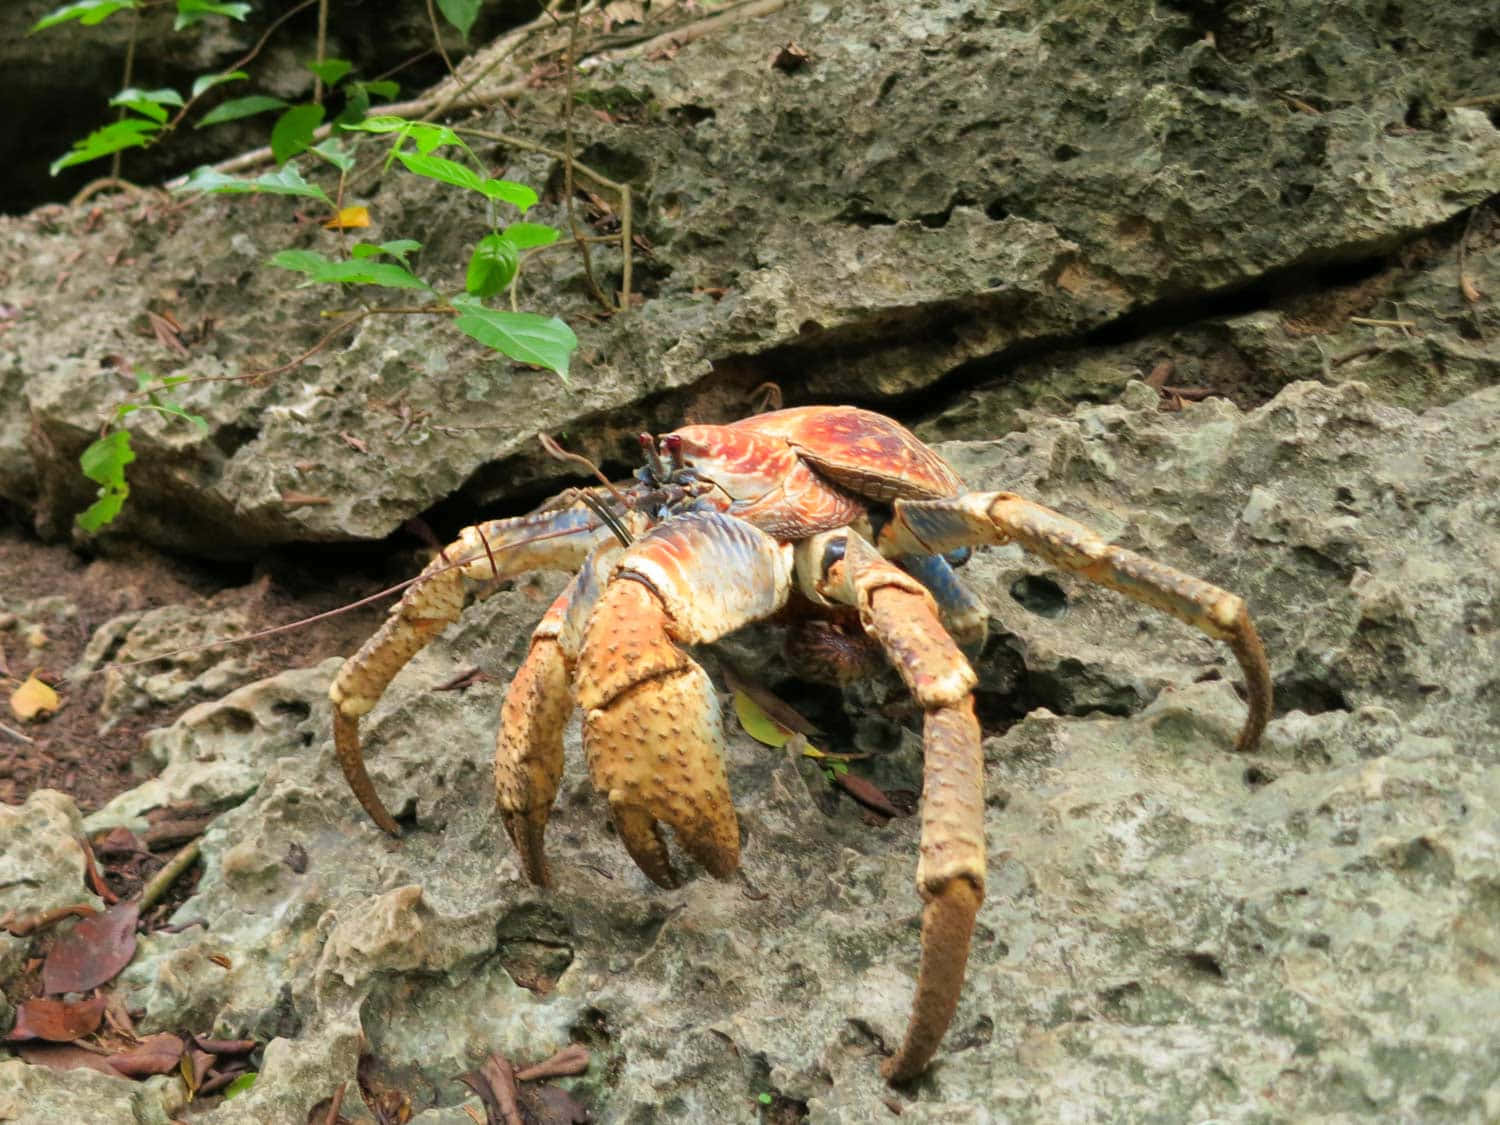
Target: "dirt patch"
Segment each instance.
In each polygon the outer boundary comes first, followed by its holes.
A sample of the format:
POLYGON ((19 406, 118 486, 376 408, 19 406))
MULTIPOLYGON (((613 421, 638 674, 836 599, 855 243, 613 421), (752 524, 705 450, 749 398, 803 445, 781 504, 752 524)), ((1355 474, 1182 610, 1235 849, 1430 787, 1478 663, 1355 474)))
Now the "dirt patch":
MULTIPOLYGON (((55 715, 24 724, 0 703, 0 802, 19 804, 38 788, 56 788, 70 795, 86 814, 145 779, 138 761, 143 734, 170 723, 202 697, 189 697, 176 704, 122 712, 106 723, 101 711, 106 679, 98 673, 73 681, 66 674, 79 663, 94 631, 121 614, 173 605, 241 612, 255 631, 287 624, 334 609, 375 592, 387 583, 384 576, 352 569, 335 557, 269 558, 249 567, 211 569, 136 547, 104 557, 87 558, 66 547, 40 543, 14 525, 0 526, 0 680, 3 699, 33 672, 57 689, 63 703, 55 715), (19 614, 19 607, 36 607, 42 598, 47 612, 19 614)), ((380 603, 270 637, 237 645, 235 651, 257 678, 352 652, 376 627, 385 607, 380 603)))

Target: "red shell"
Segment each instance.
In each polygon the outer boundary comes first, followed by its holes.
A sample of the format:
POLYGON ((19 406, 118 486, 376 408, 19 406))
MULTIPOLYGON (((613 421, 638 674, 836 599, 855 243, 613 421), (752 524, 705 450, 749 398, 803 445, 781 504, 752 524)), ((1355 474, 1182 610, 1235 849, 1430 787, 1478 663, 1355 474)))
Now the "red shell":
POLYGON ((894 420, 870 411, 848 406, 810 406, 782 410, 750 417, 730 426, 784 439, 814 468, 841 486, 866 498, 882 501, 894 499, 932 499, 956 496, 966 488, 956 472, 928 446, 894 420))

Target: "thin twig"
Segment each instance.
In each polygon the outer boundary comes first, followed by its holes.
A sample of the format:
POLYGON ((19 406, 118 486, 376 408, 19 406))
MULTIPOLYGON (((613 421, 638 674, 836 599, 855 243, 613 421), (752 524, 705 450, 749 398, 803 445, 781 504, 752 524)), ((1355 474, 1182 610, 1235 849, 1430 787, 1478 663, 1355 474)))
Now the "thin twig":
MULTIPOLYGON (((328 0, 319 0, 318 13, 318 21, 315 52, 316 56, 316 62, 320 65, 325 61, 327 40, 328 0)), ((314 79, 313 103, 322 104, 323 88, 323 81, 321 75, 315 71, 314 79)))
POLYGON ((77 206, 102 191, 112 189, 121 190, 133 196, 145 195, 145 189, 127 180, 112 175, 92 180, 72 196, 68 206, 77 206))
MULTIPOLYGON (((619 195, 618 214, 621 224, 620 235, 579 237, 575 229, 575 242, 621 242, 622 274, 619 308, 629 309, 633 268, 633 213, 632 192, 629 184, 612 180, 586 164, 572 159, 572 168, 608 190, 615 191, 619 195)), ((461 135, 541 154, 567 164, 569 159, 566 153, 542 144, 509 134, 456 126, 454 131, 461 135)), ((533 252, 550 248, 536 247, 533 252)))
POLYGON ((347 1085, 347 1081, 340 1083, 332 1099, 327 1113, 324 1119, 323 1125, 333 1125, 340 1120, 340 1112, 347 1085))
MULTIPOLYGON (((454 81, 459 83, 458 88, 445 97, 435 92, 428 97, 434 105, 418 118, 427 122, 444 115, 453 109, 485 79, 496 68, 507 59, 536 31, 550 24, 557 24, 555 12, 564 0, 554 0, 543 9, 542 15, 515 29, 486 49, 487 56, 479 73, 466 81, 459 80, 455 73, 454 81)), ((592 1, 581 6, 586 11, 591 11, 596 5, 592 1)), ((476 54, 464 62, 477 61, 480 56, 476 54)), ((503 100, 495 98, 496 102, 503 105, 503 100)))
POLYGON ((180 876, 200 857, 200 841, 196 840, 181 849, 157 873, 143 889, 138 907, 142 914, 162 897, 176 879, 180 876))
POLYGON ((1359 325, 1379 327, 1385 327, 1409 329, 1416 327, 1416 322, 1402 319, 1383 319, 1352 316, 1348 318, 1350 323, 1359 325))
POLYGON ((747 0, 749 1, 716 12, 710 15, 623 48, 598 53, 591 56, 590 63, 595 66, 687 44, 743 20, 773 14, 786 6, 787 0, 747 0))
POLYGON ((456 78, 456 69, 442 42, 442 34, 433 0, 427 0, 426 7, 433 33, 435 47, 441 58, 450 77, 456 78))
POLYGON ((564 196, 569 227, 579 249, 587 282, 594 298, 604 309, 613 309, 612 304, 603 292, 594 276, 588 244, 583 240, 575 212, 573 147, 574 143, 573 119, 574 85, 577 67, 576 58, 576 47, 581 8, 574 7, 565 54, 564 125, 564 196))
MULTIPOLYGON (((141 18, 141 9, 137 7, 133 9, 123 68, 121 90, 127 90, 131 87, 133 79, 133 68, 141 18)), ((123 149, 117 149, 111 157, 110 178, 119 179, 121 172, 123 149)), ((118 111, 116 121, 123 121, 128 109, 122 105, 118 111)))
MULTIPOLYGON (((218 74, 228 74, 242 69, 255 59, 264 48, 269 39, 284 23, 320 0, 305 0, 281 15, 268 26, 254 46, 242 57, 221 70, 218 74)), ((175 129, 193 106, 203 96, 200 94, 191 98, 180 108, 165 128, 168 130, 175 129)), ((269 156, 269 147, 265 150, 269 156)))
POLYGON ((21 732, 0 723, 0 732, 28 745, 36 745, 35 740, 21 732))

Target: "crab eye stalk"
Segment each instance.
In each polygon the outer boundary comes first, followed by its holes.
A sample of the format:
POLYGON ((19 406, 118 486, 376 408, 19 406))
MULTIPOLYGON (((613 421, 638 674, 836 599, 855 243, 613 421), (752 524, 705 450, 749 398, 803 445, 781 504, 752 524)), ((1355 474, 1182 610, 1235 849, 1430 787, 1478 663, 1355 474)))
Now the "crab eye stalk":
POLYGON ((667 478, 667 471, 658 454, 654 438, 649 433, 640 433, 639 439, 647 465, 654 480, 659 483, 664 482, 667 478))

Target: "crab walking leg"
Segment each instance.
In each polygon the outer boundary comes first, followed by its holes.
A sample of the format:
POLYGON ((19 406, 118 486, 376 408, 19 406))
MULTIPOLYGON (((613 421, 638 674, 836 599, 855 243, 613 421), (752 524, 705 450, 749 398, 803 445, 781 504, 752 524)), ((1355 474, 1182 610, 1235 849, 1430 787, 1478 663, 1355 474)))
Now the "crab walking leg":
POLYGON ((829 561, 815 590, 819 595, 857 607, 865 630, 878 641, 924 711, 924 773, 918 889, 923 900, 922 953, 911 1017, 903 1044, 881 1070, 890 1083, 906 1082, 921 1073, 934 1055, 954 1015, 962 987, 972 933, 985 885, 984 786, 981 740, 971 694, 977 677, 942 623, 932 596, 918 581, 881 556, 864 539, 851 532, 834 532, 807 542, 810 557, 829 561))
POLYGON ((1011 493, 966 493, 956 498, 925 501, 895 501, 893 519, 881 530, 880 543, 882 554, 897 555, 912 552, 942 554, 959 547, 1014 542, 1051 563, 1171 615, 1230 646, 1245 676, 1249 709, 1235 748, 1246 752, 1256 745, 1272 711, 1272 689, 1267 657, 1242 597, 1105 541, 1092 530, 1052 510, 1011 493))
POLYGON ((786 601, 790 589, 791 549, 746 523, 717 513, 690 513, 661 524, 619 556, 614 575, 589 619, 576 669, 576 698, 585 715, 583 739, 593 785, 607 796, 614 822, 628 852, 647 877, 666 888, 678 885, 659 825, 669 824, 682 848, 716 877, 728 877, 739 865, 739 833, 722 756, 724 739, 717 697, 705 672, 678 646, 708 643, 748 623, 771 615, 786 601))
POLYGON ((364 764, 358 733, 358 719, 374 707, 387 685, 407 662, 463 611, 464 579, 493 580, 536 569, 574 569, 597 543, 611 534, 594 513, 580 504, 472 526, 463 530, 415 580, 376 633, 340 669, 328 691, 334 706, 335 753, 348 783, 365 811, 386 832, 400 836, 400 829, 374 789, 364 764))
POLYGON ((510 684, 503 703, 495 753, 496 804, 529 881, 544 887, 551 882, 544 854, 544 833, 564 769, 563 731, 573 708, 570 684, 579 649, 582 625, 592 610, 620 548, 608 542, 591 553, 584 566, 552 604, 532 634, 529 651, 510 684))

